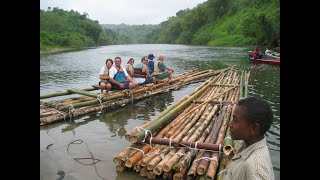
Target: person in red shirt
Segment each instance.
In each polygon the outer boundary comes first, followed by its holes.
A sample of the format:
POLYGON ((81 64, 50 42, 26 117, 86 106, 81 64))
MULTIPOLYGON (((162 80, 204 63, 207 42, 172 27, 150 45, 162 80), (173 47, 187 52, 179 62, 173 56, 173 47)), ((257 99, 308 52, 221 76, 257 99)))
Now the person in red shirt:
POLYGON ((256 48, 252 53, 253 58, 256 59, 261 59, 262 57, 262 53, 260 49, 258 48, 256 48))

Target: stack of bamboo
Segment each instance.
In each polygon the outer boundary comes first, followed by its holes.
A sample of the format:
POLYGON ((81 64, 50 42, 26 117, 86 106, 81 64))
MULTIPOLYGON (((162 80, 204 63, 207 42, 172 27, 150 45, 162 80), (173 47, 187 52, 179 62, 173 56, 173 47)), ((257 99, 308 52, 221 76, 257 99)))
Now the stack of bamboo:
POLYGON ((240 91, 240 75, 232 68, 212 78, 210 78, 188 96, 171 106, 151 121, 136 128, 125 136, 127 140, 131 142, 131 146, 126 149, 115 156, 114 161, 117 171, 123 171, 132 169, 140 174, 140 176, 145 176, 150 179, 154 179, 158 176, 167 179, 194 179, 206 177, 210 179, 214 179, 221 155, 220 151, 205 150, 196 148, 196 143, 206 143, 223 144, 230 117, 232 116, 232 110, 235 106, 235 102, 239 99, 240 91), (181 147, 174 146, 172 142, 185 142, 183 141, 194 142, 189 145, 184 144, 180 144, 181 147), (167 141, 167 145, 153 144, 157 138, 167 141))
POLYGON ((131 91, 115 92, 111 92, 109 96, 103 97, 96 93, 91 93, 87 91, 90 91, 99 89, 99 87, 86 88, 81 90, 75 89, 69 89, 65 92, 61 92, 45 95, 40 96, 40 99, 44 99, 58 96, 62 96, 72 94, 78 94, 85 95, 79 97, 71 98, 58 101, 40 102, 40 125, 45 125, 56 121, 87 114, 91 112, 98 111, 112 107, 114 107, 129 103, 130 102, 152 96, 156 94, 168 91, 173 89, 177 89, 184 85, 197 81, 201 79, 213 76, 225 71, 230 68, 219 70, 207 70, 195 72, 196 71, 186 72, 178 75, 171 80, 165 82, 161 82, 152 86, 140 87, 131 91))

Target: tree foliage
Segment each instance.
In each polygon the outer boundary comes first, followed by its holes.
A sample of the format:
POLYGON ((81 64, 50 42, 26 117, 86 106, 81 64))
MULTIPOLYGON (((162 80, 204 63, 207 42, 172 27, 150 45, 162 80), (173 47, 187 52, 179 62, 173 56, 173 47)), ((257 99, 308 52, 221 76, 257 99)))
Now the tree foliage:
POLYGON ((280 46, 280 0, 209 0, 192 9, 182 10, 176 13, 176 16, 168 18, 168 20, 161 23, 159 29, 154 30, 147 35, 148 39, 156 43, 174 43, 185 44, 208 45, 232 45, 236 46, 247 45, 257 45, 280 46))
POLYGON ((48 47, 64 46, 73 47, 89 47, 101 45, 115 44, 118 43, 117 39, 121 39, 116 35, 118 34, 103 29, 97 20, 92 20, 87 17, 90 16, 86 13, 81 14, 78 12, 73 10, 67 11, 55 7, 52 9, 49 7, 46 11, 40 9, 40 48, 42 49, 48 47))

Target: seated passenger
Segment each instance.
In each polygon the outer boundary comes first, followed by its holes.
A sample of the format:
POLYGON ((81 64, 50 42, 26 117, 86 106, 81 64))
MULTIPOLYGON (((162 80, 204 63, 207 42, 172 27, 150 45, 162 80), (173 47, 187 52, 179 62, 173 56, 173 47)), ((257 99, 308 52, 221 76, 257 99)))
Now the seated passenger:
POLYGON ((109 71, 113 64, 113 60, 110 58, 109 57, 106 61, 106 65, 101 68, 99 75, 99 80, 100 78, 99 85, 101 90, 101 94, 103 94, 103 90, 106 90, 106 95, 108 95, 108 91, 111 90, 111 85, 109 81, 109 71))
POLYGON ((126 68, 127 73, 132 77, 134 70, 133 71, 134 59, 132 58, 131 57, 127 63, 126 68))
POLYGON ((154 71, 154 63, 153 58, 154 60, 154 55, 153 54, 149 54, 148 57, 148 62, 147 63, 149 71, 149 74, 152 74, 154 71))
POLYGON ((138 85, 128 74, 126 70, 126 69, 121 66, 121 59, 120 57, 116 57, 114 61, 115 65, 109 70, 109 74, 110 78, 109 80, 112 84, 112 89, 122 90, 125 89, 130 89, 134 88, 138 85))
POLYGON ((165 56, 161 55, 157 58, 159 59, 154 63, 154 74, 153 72, 154 77, 158 80, 161 80, 167 78, 170 80, 172 79, 174 70, 173 68, 165 67, 167 66, 163 63, 164 59, 164 57, 165 56))
POLYGON ((147 84, 155 82, 153 76, 152 78, 149 72, 148 65, 147 67, 148 60, 147 56, 143 56, 141 60, 141 63, 135 64, 133 70, 134 68, 133 79, 139 84, 147 84))

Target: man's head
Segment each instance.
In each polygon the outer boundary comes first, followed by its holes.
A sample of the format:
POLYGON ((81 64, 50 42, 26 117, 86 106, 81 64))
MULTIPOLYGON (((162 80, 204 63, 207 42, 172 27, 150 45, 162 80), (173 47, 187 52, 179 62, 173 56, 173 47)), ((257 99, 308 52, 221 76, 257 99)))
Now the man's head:
POLYGON ((235 140, 249 140, 256 137, 262 137, 270 128, 273 121, 273 113, 270 106, 267 102, 260 98, 256 97, 249 97, 244 99, 239 100, 233 114, 233 121, 229 123, 231 137, 235 140))
POLYGON ((115 57, 114 62, 116 67, 120 67, 121 66, 121 62, 122 62, 120 57, 115 57))
POLYGON ((141 63, 146 64, 148 64, 148 60, 147 56, 143 56, 141 59, 141 63))
POLYGON ((163 61, 164 60, 164 56, 163 55, 159 55, 158 59, 159 61, 163 61))
POLYGON ((148 59, 153 60, 154 59, 154 55, 153 54, 149 54, 148 57, 148 59))

